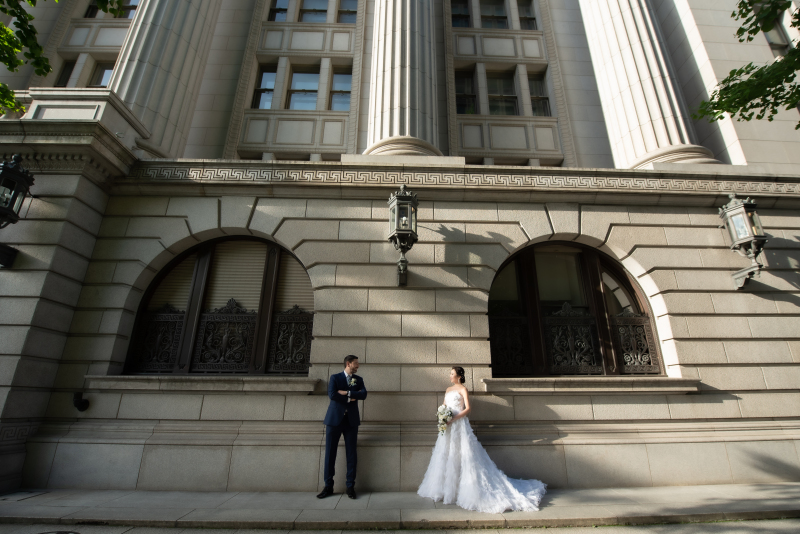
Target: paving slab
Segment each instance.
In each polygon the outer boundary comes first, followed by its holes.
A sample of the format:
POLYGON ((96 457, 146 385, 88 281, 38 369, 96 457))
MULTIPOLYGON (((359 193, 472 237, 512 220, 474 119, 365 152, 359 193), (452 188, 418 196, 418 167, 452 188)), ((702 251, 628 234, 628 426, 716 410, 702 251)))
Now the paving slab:
POLYGON ((345 510, 337 509, 332 511, 322 510, 305 510, 301 512, 295 523, 296 528, 319 529, 401 529, 400 509, 388 509, 376 510, 345 510))
POLYGON ((273 510, 332 509, 336 508, 343 496, 335 495, 322 499, 317 499, 315 495, 305 492, 242 492, 220 504, 219 508, 231 509, 240 508, 257 508, 273 510))
MULTIPOLYGON (((292 529, 301 510, 275 510, 256 508, 240 508, 234 509, 216 508, 214 509, 199 509, 192 511, 176 521, 176 526, 183 527, 218 528, 235 528, 292 529)), ((332 513, 325 509, 324 513, 332 513)))
POLYGON ((134 491, 115 499, 98 504, 99 507, 120 508, 188 508, 192 509, 199 508, 215 508, 236 497, 237 493, 231 492, 194 492, 172 491, 134 491))
POLYGON ((539 512, 506 512, 502 514, 484 514, 422 498, 411 492, 362 492, 354 501, 341 494, 318 500, 313 492, 217 492, 48 490, 44 493, 17 493, 0 502, 0 534, 31 534, 67 530, 88 534, 88 528, 103 525, 115 529, 101 534, 194 534, 185 530, 217 529, 216 534, 225 534, 220 529, 243 534, 245 530, 271 528, 270 534, 301 534, 305 529, 320 534, 354 534, 357 530, 380 529, 398 530, 403 529, 437 529, 487 529, 632 525, 681 522, 749 520, 800 517, 800 482, 739 485, 553 490, 544 497, 539 512), (37 524, 51 527, 37 532, 28 528, 37 524), (53 529, 54 524, 75 527, 53 529), (126 525, 129 530, 117 530, 126 525))

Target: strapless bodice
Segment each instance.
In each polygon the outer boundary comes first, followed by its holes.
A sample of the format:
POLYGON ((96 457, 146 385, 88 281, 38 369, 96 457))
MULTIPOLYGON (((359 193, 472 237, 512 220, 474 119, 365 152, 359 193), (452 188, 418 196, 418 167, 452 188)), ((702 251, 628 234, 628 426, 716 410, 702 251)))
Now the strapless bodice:
POLYGON ((464 401, 462 396, 456 391, 450 391, 445 393, 444 404, 449 408, 450 408, 454 415, 460 412, 464 409, 464 401))

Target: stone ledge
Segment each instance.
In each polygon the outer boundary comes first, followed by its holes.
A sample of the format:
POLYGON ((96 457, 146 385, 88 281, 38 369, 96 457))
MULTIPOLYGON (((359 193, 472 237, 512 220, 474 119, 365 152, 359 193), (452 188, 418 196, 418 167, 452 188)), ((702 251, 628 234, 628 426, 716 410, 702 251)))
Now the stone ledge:
POLYGON ((195 392, 210 391, 231 392, 229 391, 284 393, 312 393, 320 380, 305 377, 293 378, 289 377, 247 376, 169 376, 135 375, 125 376, 119 375, 107 376, 86 375, 86 388, 90 390, 115 391, 124 390, 157 391, 191 391, 195 392))
POLYGON ((699 392, 700 379, 692 379, 660 377, 618 376, 616 377, 553 377, 531 378, 485 378, 480 380, 484 385, 484 391, 497 394, 510 393, 517 395, 589 395, 593 394, 616 395, 634 394, 639 395, 680 395, 699 392))

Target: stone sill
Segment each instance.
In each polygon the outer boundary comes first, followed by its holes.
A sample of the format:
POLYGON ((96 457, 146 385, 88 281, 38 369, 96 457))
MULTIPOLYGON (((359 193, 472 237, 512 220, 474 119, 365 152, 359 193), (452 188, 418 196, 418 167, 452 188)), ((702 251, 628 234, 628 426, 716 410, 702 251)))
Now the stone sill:
POLYGON ((302 377, 294 378, 287 377, 219 376, 184 376, 126 375, 100 376, 86 375, 86 389, 93 390, 183 391, 234 392, 258 392, 308 394, 312 393, 320 380, 302 377))
POLYGON ((612 377, 553 377, 531 378, 485 378, 480 381, 484 383, 484 390, 489 393, 500 394, 529 395, 593 395, 597 394, 612 395, 634 394, 639 395, 678 395, 699 392, 700 379, 658 377, 620 376, 612 377))

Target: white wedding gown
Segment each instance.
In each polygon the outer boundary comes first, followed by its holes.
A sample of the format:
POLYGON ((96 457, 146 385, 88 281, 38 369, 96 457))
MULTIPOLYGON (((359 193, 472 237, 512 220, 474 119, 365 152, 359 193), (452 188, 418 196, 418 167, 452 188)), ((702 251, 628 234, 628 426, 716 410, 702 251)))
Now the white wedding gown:
MULTIPOLYGON (((449 504, 455 504, 465 509, 491 513, 500 513, 507 510, 524 511, 538 511, 538 506, 547 486, 539 480, 521 480, 508 478, 493 462, 474 434, 466 416, 451 423, 443 435, 438 436, 426 474, 418 490, 418 495, 449 504)), ((445 403, 451 410, 454 416, 464 409, 464 400, 458 392, 450 391, 445 394, 445 403)))

